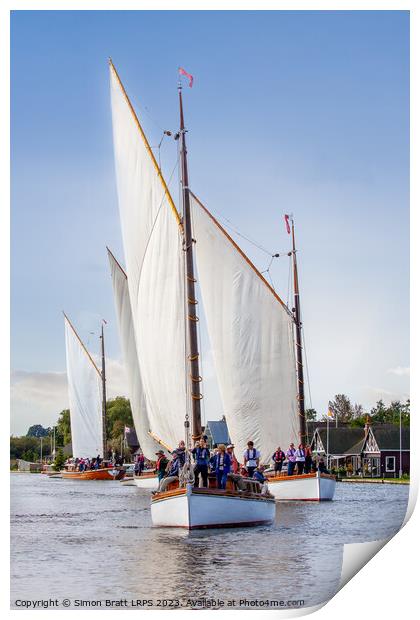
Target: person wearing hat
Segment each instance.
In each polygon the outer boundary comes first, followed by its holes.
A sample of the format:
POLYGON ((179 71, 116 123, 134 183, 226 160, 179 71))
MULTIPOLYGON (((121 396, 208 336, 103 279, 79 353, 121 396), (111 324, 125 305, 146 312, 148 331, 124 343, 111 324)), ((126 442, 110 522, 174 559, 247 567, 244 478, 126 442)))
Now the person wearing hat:
POLYGON ((226 450, 230 457, 231 461, 231 473, 238 474, 239 472, 239 463, 234 453, 234 446, 233 444, 229 444, 228 446, 227 444, 226 450))
POLYGON ((157 473, 159 482, 161 481, 165 474, 167 465, 168 465, 168 460, 165 455, 163 450, 159 450, 156 454, 158 458, 156 464, 155 472, 157 473))
POLYGON ((179 476, 179 472, 181 464, 180 458, 179 455, 178 450, 173 450, 171 454, 172 454, 172 459, 169 464, 169 466, 168 477, 175 476, 179 476))

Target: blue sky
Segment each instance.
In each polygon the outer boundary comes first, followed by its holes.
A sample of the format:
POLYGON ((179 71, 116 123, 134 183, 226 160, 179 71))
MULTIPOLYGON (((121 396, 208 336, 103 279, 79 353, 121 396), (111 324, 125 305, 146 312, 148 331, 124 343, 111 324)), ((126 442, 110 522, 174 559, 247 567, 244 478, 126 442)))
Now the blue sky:
MULTIPOLYGON (((191 187, 212 211, 229 219, 241 232, 273 251, 287 251, 289 242, 281 219, 286 211, 295 213, 303 311, 313 406, 323 414, 329 399, 341 392, 368 408, 378 399, 406 398, 409 390, 409 12, 237 12, 19 11, 12 14, 11 70, 12 84, 12 432, 24 433, 30 423, 52 424, 61 408, 67 406, 62 308, 66 311, 92 349, 98 348, 97 338, 88 332, 98 331, 100 318, 106 318, 111 394, 123 391, 124 383, 105 245, 123 258, 114 176, 107 58, 111 55, 153 145, 159 142, 162 130, 177 128, 177 66, 182 65, 195 76, 194 88, 185 90, 191 187)), ((217 419, 221 413, 208 360, 206 417, 217 419)), ((280 295, 287 296, 288 259, 275 260, 271 272, 280 295)), ((262 271, 267 267, 267 255, 240 239, 240 244, 262 271)), ((174 143, 167 140, 161 150, 165 170, 171 171, 176 158, 174 143)), ((170 186, 177 199, 176 181, 170 186)))

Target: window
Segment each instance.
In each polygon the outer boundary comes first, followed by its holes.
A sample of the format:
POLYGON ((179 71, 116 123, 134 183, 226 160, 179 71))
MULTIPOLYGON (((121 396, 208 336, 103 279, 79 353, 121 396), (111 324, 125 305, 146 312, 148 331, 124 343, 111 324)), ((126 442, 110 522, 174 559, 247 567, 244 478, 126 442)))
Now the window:
POLYGON ((386 472, 395 472, 395 456, 387 456, 385 460, 385 466, 386 472))

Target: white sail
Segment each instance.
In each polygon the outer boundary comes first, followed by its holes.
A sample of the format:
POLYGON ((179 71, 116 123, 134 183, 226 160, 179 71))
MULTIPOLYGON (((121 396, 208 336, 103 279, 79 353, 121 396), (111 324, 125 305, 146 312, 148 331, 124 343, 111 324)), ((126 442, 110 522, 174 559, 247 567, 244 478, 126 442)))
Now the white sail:
POLYGON ((103 458, 102 411, 102 380, 100 372, 77 335, 69 320, 65 316, 65 332, 68 386, 73 457, 84 458, 91 458, 99 455, 103 458))
POLYGON ((114 68, 111 63, 111 96, 115 160, 119 206, 128 283, 139 365, 151 431, 168 446, 176 446, 184 436, 184 424, 186 403, 185 384, 185 337, 183 257, 179 227, 179 217, 146 139, 114 68))
POLYGON ((256 448, 260 450, 263 462, 269 462, 272 454, 279 444, 284 447, 297 440, 297 401, 296 366, 292 318, 272 289, 216 221, 191 193, 191 199, 198 277, 221 396, 230 436, 239 454, 252 439, 256 448))
POLYGON ((110 264, 117 320, 123 357, 128 383, 129 396, 135 429, 143 453, 149 460, 155 460, 156 451, 161 448, 149 435, 150 426, 147 413, 146 405, 137 356, 134 328, 128 289, 127 276, 122 268, 111 252, 108 249, 108 256, 110 264))

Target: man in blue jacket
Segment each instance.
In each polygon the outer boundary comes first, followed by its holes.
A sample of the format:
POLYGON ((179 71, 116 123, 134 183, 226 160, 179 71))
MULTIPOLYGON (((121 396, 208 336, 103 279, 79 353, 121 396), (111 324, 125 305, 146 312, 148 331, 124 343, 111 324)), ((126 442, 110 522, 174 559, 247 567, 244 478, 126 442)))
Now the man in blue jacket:
POLYGON ((231 460, 229 455, 226 451, 226 447, 223 443, 218 446, 218 452, 216 456, 215 462, 217 483, 219 489, 226 489, 227 476, 230 471, 231 464, 231 460))
POLYGON ((195 462, 194 475, 195 479, 194 486, 199 487, 199 477, 201 473, 203 487, 207 488, 208 484, 208 469, 210 458, 210 452, 203 437, 199 441, 199 445, 193 448, 191 452, 194 458, 195 462))

